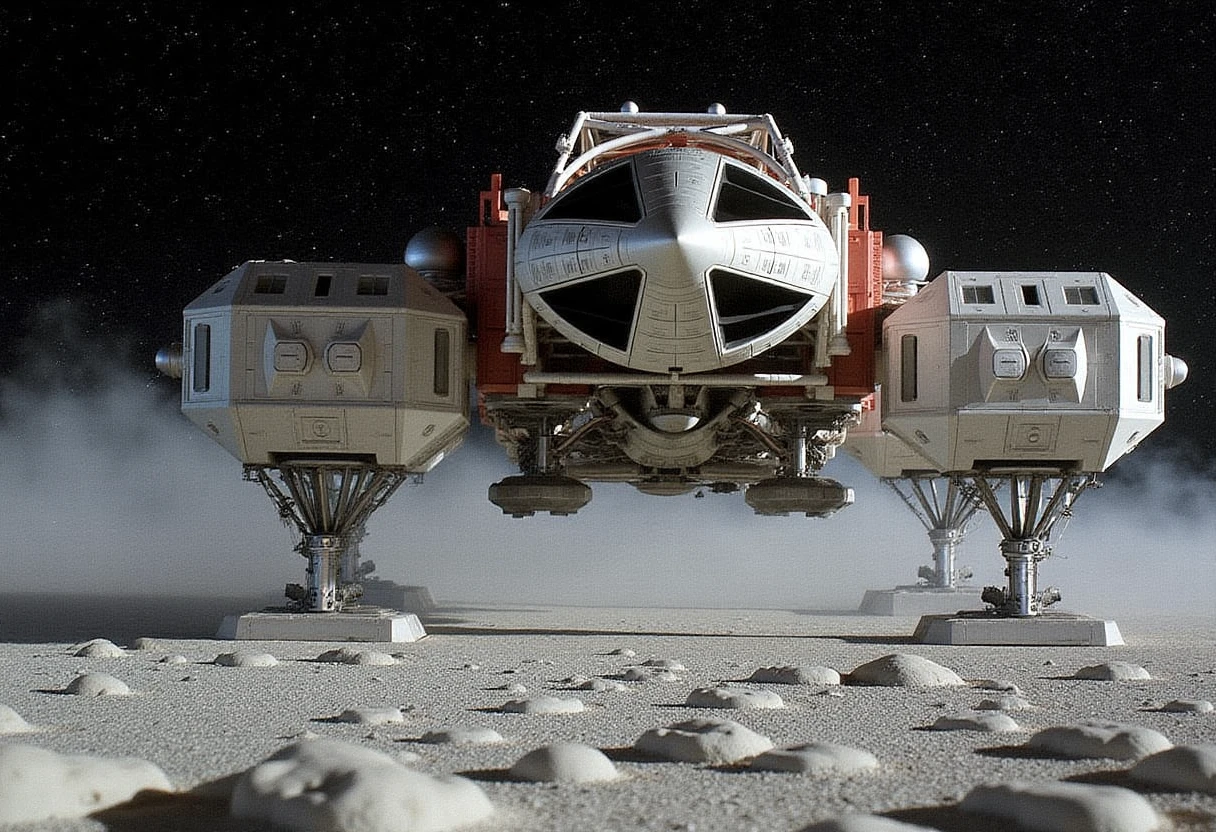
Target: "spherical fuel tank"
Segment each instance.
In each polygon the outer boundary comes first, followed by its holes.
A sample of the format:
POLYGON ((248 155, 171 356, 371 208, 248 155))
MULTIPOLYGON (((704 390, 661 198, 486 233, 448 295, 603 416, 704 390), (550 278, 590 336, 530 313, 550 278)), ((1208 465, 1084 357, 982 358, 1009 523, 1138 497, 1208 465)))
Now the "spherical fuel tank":
POLYGON ((658 373, 711 371, 752 358, 789 337, 823 309, 837 280, 839 263, 836 246, 824 222, 799 195, 749 164, 698 147, 667 147, 644 151, 600 167, 559 192, 525 227, 515 251, 516 277, 527 302, 564 337, 601 357, 631 369, 658 373))

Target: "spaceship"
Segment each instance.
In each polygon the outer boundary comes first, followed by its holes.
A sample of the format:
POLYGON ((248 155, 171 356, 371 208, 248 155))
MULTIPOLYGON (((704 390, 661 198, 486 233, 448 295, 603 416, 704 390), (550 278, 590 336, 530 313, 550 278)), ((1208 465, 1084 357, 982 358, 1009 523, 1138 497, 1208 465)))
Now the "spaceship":
POLYGON ((349 556, 368 517, 404 479, 427 472, 458 445, 475 410, 520 472, 488 486, 488 498, 507 515, 575 514, 592 499, 595 483, 627 483, 650 496, 739 492, 756 514, 829 517, 854 503, 853 490, 822 473, 842 445, 878 476, 923 490, 934 479, 955 494, 928 524, 944 541, 932 580, 951 581, 950 533, 983 507, 1002 530, 1010 586, 985 593, 1000 615, 1035 617, 1050 600, 1037 587, 1037 564, 1050 553, 1050 530, 1107 468, 1163 422, 1165 390, 1185 379, 1185 364, 1164 352, 1164 322, 1106 273, 946 271, 930 282, 928 256, 916 240, 871 228, 869 198, 854 178, 839 192, 800 171, 772 115, 642 112, 629 102, 618 112, 581 112, 557 144, 558 158, 542 191, 503 187, 501 174, 492 174, 466 238, 428 228, 409 241, 403 265, 250 261, 220 280, 184 309, 182 347, 157 359, 164 370, 181 374, 183 413, 236 457, 301 533, 300 551, 309 558, 307 587, 295 590, 300 609, 332 613, 358 597, 349 556))

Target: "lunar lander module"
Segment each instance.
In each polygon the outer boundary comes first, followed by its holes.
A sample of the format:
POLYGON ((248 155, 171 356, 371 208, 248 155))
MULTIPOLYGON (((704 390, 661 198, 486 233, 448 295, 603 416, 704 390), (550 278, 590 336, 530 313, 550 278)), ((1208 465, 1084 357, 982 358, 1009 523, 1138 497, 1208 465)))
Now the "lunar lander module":
POLYGON ((158 362, 182 374, 182 412, 237 457, 300 531, 309 581, 296 593, 300 609, 333 614, 349 599, 357 564, 342 562, 347 543, 406 477, 429 470, 459 443, 470 419, 469 382, 476 384, 476 412, 521 472, 489 486, 489 499, 507 515, 573 514, 589 502, 596 482, 624 482, 649 495, 739 492, 757 514, 827 517, 853 503, 853 491, 822 472, 844 442, 878 476, 917 483, 930 476, 966 490, 973 511, 986 510, 1001 528, 1010 584, 987 594, 995 615, 1034 619, 1048 602, 1036 582, 1052 526, 1103 471, 1163 421, 1164 390, 1183 379, 1186 366, 1165 353, 1163 321, 1112 278, 1102 273, 991 273, 947 271, 929 283, 923 248, 904 237, 885 245, 856 178, 836 192, 795 166, 792 145, 769 115, 735 115, 716 105, 705 113, 646 113, 629 103, 619 112, 580 113, 558 143, 558 160, 543 191, 505 188, 493 174, 463 248, 454 236, 425 230, 406 247, 406 265, 247 262, 185 307, 182 351, 158 362))

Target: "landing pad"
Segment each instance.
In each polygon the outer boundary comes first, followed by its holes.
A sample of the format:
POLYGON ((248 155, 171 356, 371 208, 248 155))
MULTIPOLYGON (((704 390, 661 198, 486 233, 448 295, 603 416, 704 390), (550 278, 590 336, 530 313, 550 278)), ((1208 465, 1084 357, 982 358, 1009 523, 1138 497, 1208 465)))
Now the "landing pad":
POLYGON ((1001 617, 984 611, 971 614, 926 615, 921 618, 913 635, 913 641, 928 644, 990 646, 1117 646, 1125 644, 1116 622, 1066 613, 1045 613, 1032 617, 1001 617))
POLYGON ((216 637, 220 639, 240 640, 403 643, 416 641, 426 636, 423 626, 415 614, 377 607, 356 607, 340 612, 293 612, 272 610, 225 616, 216 637))
POLYGON ((913 585, 907 585, 885 590, 866 590, 858 610, 861 614, 885 616, 914 616, 940 614, 954 614, 964 610, 981 610, 985 606, 981 598, 982 589, 969 587, 961 588, 941 588, 913 585))

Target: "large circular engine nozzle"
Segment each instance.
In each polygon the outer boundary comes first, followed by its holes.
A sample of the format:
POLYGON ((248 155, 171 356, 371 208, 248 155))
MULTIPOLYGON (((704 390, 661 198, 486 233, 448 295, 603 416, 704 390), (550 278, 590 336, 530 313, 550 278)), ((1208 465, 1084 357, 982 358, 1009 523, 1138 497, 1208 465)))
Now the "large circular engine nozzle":
POLYGON ((158 350, 155 357, 155 366, 160 373, 173 379, 181 379, 184 373, 183 362, 183 348, 181 343, 174 343, 158 350))

